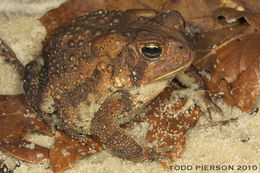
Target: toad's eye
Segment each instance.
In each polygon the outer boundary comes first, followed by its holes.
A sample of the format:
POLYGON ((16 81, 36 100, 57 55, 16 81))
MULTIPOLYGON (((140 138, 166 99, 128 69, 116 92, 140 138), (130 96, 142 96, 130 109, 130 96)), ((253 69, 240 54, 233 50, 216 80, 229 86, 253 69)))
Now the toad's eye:
POLYGON ((148 60, 152 61, 157 60, 159 59, 162 53, 162 47, 160 45, 154 44, 147 44, 149 45, 145 45, 141 48, 141 52, 144 57, 148 60))

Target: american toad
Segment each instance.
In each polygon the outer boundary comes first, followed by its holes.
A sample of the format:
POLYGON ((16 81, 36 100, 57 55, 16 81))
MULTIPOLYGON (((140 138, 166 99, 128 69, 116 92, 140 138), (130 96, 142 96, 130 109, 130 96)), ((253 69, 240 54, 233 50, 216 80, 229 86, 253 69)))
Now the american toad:
POLYGON ((167 86, 179 71, 191 65, 194 55, 194 48, 184 34, 184 21, 181 15, 174 10, 167 13, 161 13, 154 10, 128 10, 124 12, 118 11, 106 11, 100 10, 79 18, 52 37, 44 47, 42 52, 43 62, 33 61, 25 67, 24 80, 24 89, 26 97, 30 105, 41 118, 52 128, 57 128, 63 130, 70 136, 83 139, 85 135, 95 135, 116 155, 133 161, 154 160, 160 158, 161 154, 156 152, 152 149, 145 149, 140 146, 121 129, 120 125, 128 122, 167 86))

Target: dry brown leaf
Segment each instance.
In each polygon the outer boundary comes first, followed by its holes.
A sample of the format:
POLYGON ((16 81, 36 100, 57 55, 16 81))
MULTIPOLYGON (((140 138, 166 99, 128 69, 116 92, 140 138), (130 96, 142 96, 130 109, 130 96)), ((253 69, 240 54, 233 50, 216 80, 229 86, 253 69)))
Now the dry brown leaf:
POLYGON ((53 146, 50 151, 50 162, 52 169, 55 173, 63 171, 71 166, 78 160, 84 157, 89 156, 93 154, 102 150, 102 144, 96 138, 92 137, 87 137, 86 141, 88 142, 83 143, 79 142, 81 141, 75 140, 74 140, 62 132, 61 131, 57 131, 55 135, 55 142, 53 146))
POLYGON ((40 164, 38 163, 46 163, 48 158, 49 153, 49 149, 32 143, 27 141, 23 141, 20 143, 19 144, 5 143, 1 141, 0 148, 1 150, 6 152, 17 158, 28 162, 40 164))
POLYGON ((260 88, 258 82, 260 78, 260 70, 259 66, 260 60, 260 33, 255 33, 250 35, 245 35, 231 41, 224 45, 217 48, 215 54, 211 54, 208 58, 209 61, 205 63, 206 70, 210 71, 211 77, 207 84, 209 89, 213 95, 217 95, 222 92, 226 93, 225 96, 225 101, 231 105, 238 106, 241 110, 246 111, 251 110, 254 106, 260 94, 260 88))
POLYGON ((199 118, 202 113, 201 109, 197 106, 186 114, 179 114, 178 116, 178 111, 184 106, 185 102, 184 100, 180 100, 178 104, 173 104, 169 102, 170 95, 174 90, 178 89, 175 85, 167 88, 148 106, 148 110, 146 116, 141 120, 149 122, 152 127, 148 132, 146 137, 149 142, 158 141, 158 148, 163 150, 165 148, 169 148, 173 147, 174 151, 168 155, 174 160, 179 158, 184 148, 186 131, 187 132, 190 128, 194 127, 199 118))
POLYGON ((23 160, 34 163, 42 163, 48 159, 48 149, 24 140, 27 135, 33 131, 40 131, 47 134, 50 134, 45 125, 40 121, 29 111, 25 108, 24 101, 24 95, 18 95, 16 96, 0 96, 0 132, 1 130, 0 137, 0 149, 7 152, 12 155, 23 160))
POLYGON ((199 69, 203 66, 204 69, 208 70, 214 67, 215 59, 212 59, 210 56, 215 53, 216 49, 218 49, 224 46, 230 42, 244 35, 249 26, 247 23, 239 24, 241 23, 237 22, 231 25, 228 25, 220 29, 202 33, 193 38, 193 42, 195 42, 196 48, 196 56, 193 62, 193 65, 199 69))
MULTIPOLYGON (((197 54, 193 64, 198 68, 205 64, 205 60, 206 61, 210 61, 212 60, 208 59, 209 55, 214 54, 215 50, 220 48, 232 41, 244 35, 251 34, 257 32, 256 26, 260 24, 259 18, 260 18, 259 14, 256 14, 248 12, 242 12, 229 8, 220 8, 214 11, 213 10, 213 15, 220 27, 208 32, 203 32, 197 35, 192 39, 195 44, 197 49, 197 54)), ((206 66, 210 63, 207 62, 206 66)))

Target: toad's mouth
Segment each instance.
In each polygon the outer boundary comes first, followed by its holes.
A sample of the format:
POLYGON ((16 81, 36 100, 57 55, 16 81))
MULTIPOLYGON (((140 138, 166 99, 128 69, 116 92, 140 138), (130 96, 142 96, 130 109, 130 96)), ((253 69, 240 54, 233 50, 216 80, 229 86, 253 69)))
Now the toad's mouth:
POLYGON ((182 67, 181 67, 177 69, 175 69, 175 70, 170 72, 155 79, 152 81, 158 81, 162 79, 170 78, 174 77, 177 72, 185 68, 183 65, 182 67))
POLYGON ((158 81, 163 79, 172 78, 174 77, 176 73, 188 67, 189 67, 193 60, 193 58, 191 58, 187 63, 172 71, 170 71, 170 72, 163 75, 153 80, 154 81, 158 81))

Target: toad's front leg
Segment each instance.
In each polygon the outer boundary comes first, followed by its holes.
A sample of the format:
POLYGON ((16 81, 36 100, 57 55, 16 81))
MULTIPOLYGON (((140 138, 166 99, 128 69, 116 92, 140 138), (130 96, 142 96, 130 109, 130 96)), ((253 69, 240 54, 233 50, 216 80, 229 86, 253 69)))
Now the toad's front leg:
POLYGON ((202 109, 203 111, 207 111, 211 116, 211 112, 220 113, 218 114, 223 114, 221 109, 212 101, 205 87, 205 83, 203 79, 196 68, 195 67, 191 65, 188 70, 184 71, 180 71, 176 76, 176 78, 182 85, 186 87, 186 88, 181 90, 177 90, 171 93, 171 98, 169 99, 173 102, 178 101, 178 98, 185 98, 186 102, 185 104, 179 112, 180 113, 182 113, 195 106, 195 104, 199 105, 202 109))
POLYGON ((106 99, 106 100, 102 105, 98 112, 95 115, 92 121, 91 127, 94 134, 98 136, 103 143, 116 155, 122 158, 133 161, 155 160, 159 159, 161 155, 152 149, 145 150, 132 139, 132 138, 125 134, 124 130, 122 129, 114 123, 113 119, 119 114, 123 111, 127 110, 127 108, 131 107, 131 102, 130 98, 128 94, 124 92, 118 92, 106 99))

